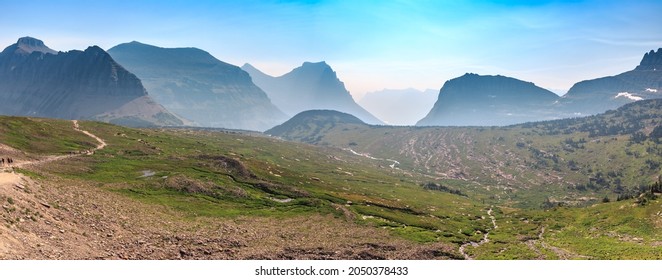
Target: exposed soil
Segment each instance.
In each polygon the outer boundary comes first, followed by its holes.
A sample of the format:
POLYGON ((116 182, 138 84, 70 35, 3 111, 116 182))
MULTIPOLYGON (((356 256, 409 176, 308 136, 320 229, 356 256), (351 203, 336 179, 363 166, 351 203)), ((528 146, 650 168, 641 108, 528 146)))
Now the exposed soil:
POLYGON ((51 162, 63 159, 76 160, 106 146, 103 140, 90 133, 79 128, 76 121, 73 128, 99 141, 99 145, 94 149, 75 154, 62 156, 50 156, 34 159, 20 155, 21 151, 13 151, 21 160, 14 165, 41 174, 44 178, 32 178, 13 172, 11 168, 4 168, 0 174, 0 259, 440 259, 459 258, 453 246, 438 243, 430 244, 420 244, 393 237, 387 231, 357 224, 346 217, 336 217, 329 215, 296 216, 288 218, 246 217, 232 218, 197 217, 185 216, 176 210, 156 204, 146 204, 112 191, 102 184, 92 185, 85 182, 53 176, 40 171, 41 167, 51 162))
POLYGON ((251 217, 228 219, 204 217, 183 217, 177 211, 158 205, 145 204, 98 187, 81 185, 75 181, 57 178, 36 181, 17 174, 1 173, 0 197, 2 206, 2 225, 0 231, 0 259, 441 259, 456 258, 452 246, 440 244, 423 245, 396 239, 383 230, 360 226, 342 218, 320 215, 282 219, 251 217))

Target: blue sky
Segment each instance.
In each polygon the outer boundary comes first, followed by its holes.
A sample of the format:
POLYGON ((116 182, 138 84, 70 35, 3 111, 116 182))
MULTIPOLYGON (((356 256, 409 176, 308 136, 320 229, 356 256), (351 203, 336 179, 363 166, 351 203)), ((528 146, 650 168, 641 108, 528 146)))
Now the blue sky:
POLYGON ((165 47, 197 47, 208 51, 219 59, 240 66, 246 61, 272 75, 281 75, 305 61, 328 61, 356 99, 366 92, 389 88, 440 88, 445 81, 469 72, 481 74, 500 74, 533 82, 548 89, 566 90, 577 81, 621 73, 634 68, 645 52, 662 47, 662 1, 368 1, 82 1, 14 1, 0 0, 0 47, 8 46, 23 36, 38 37, 55 50, 83 49, 90 45, 98 45, 104 49, 133 40, 165 47))

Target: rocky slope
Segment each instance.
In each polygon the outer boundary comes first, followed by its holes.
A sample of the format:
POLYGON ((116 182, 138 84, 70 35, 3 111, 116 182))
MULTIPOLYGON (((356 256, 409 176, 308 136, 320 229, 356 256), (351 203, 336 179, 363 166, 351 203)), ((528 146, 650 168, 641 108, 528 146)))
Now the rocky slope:
POLYGON ((563 97, 560 101, 564 111, 580 113, 583 115, 589 115, 603 112, 607 110, 614 109, 624 104, 640 100, 649 99, 653 99, 662 97, 662 47, 656 51, 652 50, 644 55, 639 65, 633 70, 622 73, 618 75, 583 81, 575 84, 563 97))
POLYGON ((196 48, 163 48, 136 42, 132 42, 119 45, 109 49, 109 53, 119 62, 139 77, 155 100, 168 109, 201 126, 263 131, 286 120, 287 116, 273 105, 265 93, 252 82, 250 76, 238 67, 221 61, 204 51, 196 48))
POLYGON ((532 83, 502 76, 483 76, 475 74, 466 74, 460 77, 447 81, 441 89, 436 103, 428 115, 417 123, 418 126, 483 126, 508 125, 523 122, 556 118, 557 114, 552 110, 551 105, 557 100, 558 96, 551 92, 536 86, 532 83))
POLYGON ((241 67, 251 75, 254 82, 267 93, 274 103, 286 113, 292 115, 308 110, 321 109, 338 110, 355 116, 367 123, 374 124, 384 124, 381 121, 357 104, 330 66, 323 61, 316 63, 306 62, 301 66, 280 77, 272 77, 260 71, 248 63, 241 67))
POLYGON ((138 78, 113 60, 108 53, 95 45, 83 51, 74 50, 66 52, 56 52, 45 46, 43 42, 33 38, 23 37, 15 44, 8 47, 0 54, 0 97, 3 101, 0 105, 0 115, 32 116, 67 119, 90 119, 135 126, 168 125, 181 125, 182 121, 152 100, 138 78))

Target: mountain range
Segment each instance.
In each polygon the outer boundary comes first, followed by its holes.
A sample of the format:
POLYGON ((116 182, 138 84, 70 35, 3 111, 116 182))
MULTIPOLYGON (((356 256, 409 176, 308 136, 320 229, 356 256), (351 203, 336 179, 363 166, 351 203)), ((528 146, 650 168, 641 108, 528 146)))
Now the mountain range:
POLYGON ((120 65, 107 53, 97 46, 92 46, 83 51, 74 50, 66 52, 57 52, 49 48, 40 40, 29 37, 23 37, 0 53, 0 97, 3 101, 0 105, 0 114, 9 115, 72 119, 93 119, 131 126, 182 125, 183 121, 152 100, 138 78, 120 65))
POLYGON ((589 115, 599 113, 616 108, 624 104, 639 100, 661 98, 662 96, 662 47, 656 51, 652 50, 644 55, 640 63, 635 69, 613 76, 605 77, 579 82, 572 86, 568 92, 560 99, 563 109, 570 112, 578 112, 584 115, 589 115))
POLYGON ((119 62, 138 76, 154 99, 168 109, 200 126, 264 131, 286 120, 287 116, 273 105, 265 93, 251 81, 250 75, 238 67, 218 60, 207 52, 196 48, 162 48, 133 41, 129 43, 121 44, 109 49, 109 53, 119 62))
MULTIPOLYGON (((426 127, 371 125, 349 113, 326 109, 306 110, 264 133, 198 128, 174 129, 137 129, 89 121, 66 121, 0 115, 0 216, 0 259, 470 259, 662 259, 660 202, 662 197, 662 99, 657 99, 659 51, 648 53, 635 70, 596 82, 586 81, 569 96, 561 98, 529 82, 507 77, 467 74, 444 83, 437 101, 424 119, 434 125, 500 125, 527 120, 562 117, 604 100, 605 108, 622 101, 644 99, 592 116, 533 122, 501 127, 426 127)), ((153 101, 139 78, 96 45, 83 51, 56 52, 35 38, 23 38, 0 53, 0 114, 100 120, 127 125, 180 125, 184 122, 153 101)), ((215 115, 213 103, 246 107, 237 110, 255 110, 250 97, 273 109, 266 92, 258 89, 246 72, 217 60, 199 49, 165 49, 133 42, 134 47, 148 49, 128 57, 160 89, 178 88, 170 97, 215 115), (217 98, 209 92, 240 100, 217 98), (156 56, 149 66, 143 58, 156 56), (171 87, 158 84, 173 79, 171 87)), ((333 100, 349 95, 328 65, 304 65, 287 86, 303 100, 311 97, 333 100)), ((266 126, 269 122, 249 114, 250 121, 218 125, 266 126)), ((221 123, 234 116, 216 115, 221 123)))
POLYGON ((389 125, 413 125, 419 120, 423 118, 431 109, 436 101, 438 90, 428 89, 421 91, 411 88, 405 89, 385 89, 378 91, 368 93, 359 100, 358 104, 389 125))
POLYGON ((242 69, 249 73, 255 83, 267 93, 276 106, 282 109, 286 114, 295 115, 303 111, 318 109, 327 109, 336 110, 354 115, 365 122, 371 124, 384 124, 382 122, 356 103, 336 74, 325 61, 314 63, 306 62, 301 66, 284 75, 277 77, 273 77, 266 74, 249 64, 245 64, 242 69))
POLYGON ((656 51, 652 50, 644 55, 640 63, 635 69, 617 75, 579 82, 572 86, 566 94, 560 97, 550 91, 540 88, 531 83, 504 76, 483 76, 475 74, 469 74, 447 81, 441 89, 436 103, 428 115, 416 124, 422 126, 460 126, 509 125, 518 123, 592 115, 615 109, 625 104, 641 100, 662 98, 662 48, 656 51))
POLYGON ((168 126, 191 125, 264 131, 286 121, 287 117, 309 110, 335 110, 353 115, 367 124, 384 124, 411 125, 418 119, 417 126, 500 126, 528 122, 598 114, 634 101, 662 97, 662 48, 645 53, 640 63, 632 70, 613 76, 578 82, 562 97, 529 82, 498 75, 493 76, 468 73, 444 83, 434 103, 432 90, 421 92, 413 89, 380 91, 369 93, 359 102, 370 111, 357 104, 329 65, 325 61, 314 63, 308 62, 279 77, 271 77, 247 63, 240 68, 217 59, 207 52, 196 48, 163 48, 136 42, 121 44, 112 48, 107 52, 97 46, 90 47, 83 51, 59 52, 49 48, 40 40, 25 36, 0 52, 0 96, 4 101, 0 106, 0 114, 71 119, 92 119, 133 126, 168 126))

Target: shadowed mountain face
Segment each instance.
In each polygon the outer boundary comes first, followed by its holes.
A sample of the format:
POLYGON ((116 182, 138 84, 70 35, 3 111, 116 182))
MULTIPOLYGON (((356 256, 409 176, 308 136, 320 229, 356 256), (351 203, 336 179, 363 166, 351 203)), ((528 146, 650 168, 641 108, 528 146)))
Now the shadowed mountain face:
POLYGON ((556 118, 557 114, 552 109, 552 104, 559 98, 556 94, 536 86, 532 83, 502 76, 482 76, 475 74, 466 74, 460 77, 447 81, 441 89, 436 103, 428 115, 416 124, 420 126, 484 126, 507 125, 530 121, 543 120, 556 118))
POLYGON ((287 116, 273 105, 265 93, 252 82, 250 76, 238 67, 221 61, 204 51, 196 48, 162 48, 135 42, 130 42, 113 47, 108 51, 115 59, 139 77, 154 99, 168 109, 201 126, 256 130, 262 131, 286 120, 287 116))
POLYGON ((417 121, 421 119, 430 111, 436 100, 438 91, 430 89, 424 91, 420 91, 412 88, 407 89, 386 89, 379 91, 367 93, 358 103, 370 112, 385 122, 390 125, 414 125, 417 121))
POLYGON ((656 51, 652 50, 644 55, 639 65, 633 70, 614 76, 600 78, 592 80, 588 80, 577 83, 564 95, 560 102, 564 110, 589 115, 603 112, 607 110, 614 109, 624 104, 639 100, 661 98, 662 96, 662 47, 656 51))
POLYGON ((28 37, 23 37, 15 44, 8 47, 0 54, 0 99, 0 114, 22 116, 31 116, 70 119, 92 119, 133 126, 170 125, 181 125, 182 121, 151 100, 138 78, 118 64, 103 50, 95 45, 83 51, 74 50, 67 52, 56 52, 45 46, 42 41, 28 37))
POLYGON ((367 123, 374 124, 384 124, 381 121, 372 115, 356 103, 346 89, 343 82, 338 79, 335 72, 324 62, 312 63, 306 61, 303 65, 280 77, 273 77, 263 73, 249 64, 245 64, 242 68, 251 75, 254 82, 267 93, 274 103, 287 114, 294 115, 306 110, 323 109, 338 110, 355 116, 367 123))

